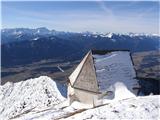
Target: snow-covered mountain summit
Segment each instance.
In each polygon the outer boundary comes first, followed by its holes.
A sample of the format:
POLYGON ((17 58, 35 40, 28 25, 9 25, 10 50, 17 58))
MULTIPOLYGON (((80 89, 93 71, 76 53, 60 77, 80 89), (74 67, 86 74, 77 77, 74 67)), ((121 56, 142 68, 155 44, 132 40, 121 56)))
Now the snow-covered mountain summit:
POLYGON ((160 95, 153 96, 139 97, 135 97, 126 99, 118 100, 114 100, 108 101, 104 100, 105 104, 101 106, 94 108, 90 108, 92 107, 85 105, 87 104, 82 104, 77 101, 73 102, 69 107, 67 104, 67 100, 61 95, 60 90, 55 82, 50 78, 46 76, 42 76, 34 79, 30 79, 16 83, 7 83, 0 87, 0 119, 5 120, 13 119, 14 120, 49 120, 66 119, 71 120, 73 119, 78 120, 91 119, 95 120, 104 119, 102 120, 111 119, 147 119, 151 120, 160 119, 159 113, 158 112, 160 108, 160 104, 158 100, 160 99, 160 95))

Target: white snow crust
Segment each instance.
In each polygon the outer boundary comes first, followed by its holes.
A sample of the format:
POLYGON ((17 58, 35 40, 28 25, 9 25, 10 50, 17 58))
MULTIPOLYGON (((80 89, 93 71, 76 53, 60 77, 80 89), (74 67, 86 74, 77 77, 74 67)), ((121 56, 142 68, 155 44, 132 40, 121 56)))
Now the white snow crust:
POLYGON ((65 100, 66 99, 62 97, 57 87, 55 82, 50 78, 46 76, 41 76, 41 77, 33 79, 28 79, 30 80, 23 81, 16 83, 11 83, 9 82, 2 86, 0 86, 0 118, 8 119, 27 112, 38 109, 38 110, 50 107, 58 104, 65 100))
MULTIPOLYGON (((62 97, 57 87, 55 82, 50 78, 45 76, 41 76, 41 77, 20 82, 16 83, 9 83, 9 82, 2 86, 0 86, 0 120, 10 120, 8 119, 17 120, 53 120, 62 119, 73 120, 71 119, 80 120, 88 120, 86 119, 98 120, 103 119, 101 120, 122 119, 135 119, 140 120, 138 119, 151 120, 156 120, 160 119, 159 113, 160 107, 160 95, 141 97, 133 97, 132 95, 128 98, 124 99, 124 96, 118 96, 118 98, 123 98, 123 100, 116 99, 112 100, 108 100, 104 105, 99 106, 93 109, 92 106, 75 101, 70 105, 66 99, 62 97)), ((115 85, 117 90, 115 92, 123 93, 127 93, 124 84, 117 82, 115 85)), ((115 95, 123 95, 117 93, 115 95)), ((108 99, 104 99, 104 101, 106 100, 108 99)))
POLYGON ((39 37, 37 37, 32 40, 36 40, 35 41, 39 39, 39 37))
POLYGON ((64 120, 156 120, 160 119, 159 111, 160 109, 160 100, 159 102, 160 96, 156 95, 158 96, 152 96, 140 97, 132 98, 121 101, 114 101, 106 105, 92 109, 87 110, 83 112, 72 116, 64 120))

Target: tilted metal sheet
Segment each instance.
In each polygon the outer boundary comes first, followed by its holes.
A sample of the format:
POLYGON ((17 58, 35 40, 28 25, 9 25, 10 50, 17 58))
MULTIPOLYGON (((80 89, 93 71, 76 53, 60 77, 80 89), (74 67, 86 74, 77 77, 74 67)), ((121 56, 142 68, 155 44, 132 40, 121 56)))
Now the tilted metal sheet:
POLYGON ((95 68, 94 67, 92 53, 90 52, 87 58, 84 63, 84 65, 83 65, 79 74, 73 86, 73 87, 85 90, 94 92, 98 92, 98 86, 96 78, 95 68))

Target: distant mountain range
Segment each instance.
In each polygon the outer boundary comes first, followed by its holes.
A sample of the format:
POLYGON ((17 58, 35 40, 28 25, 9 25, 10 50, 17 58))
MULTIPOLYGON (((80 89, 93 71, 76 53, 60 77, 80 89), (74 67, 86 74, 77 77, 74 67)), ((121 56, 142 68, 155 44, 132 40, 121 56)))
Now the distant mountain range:
POLYGON ((109 38, 111 41, 116 42, 116 40, 119 40, 120 38, 118 39, 114 36, 123 37, 129 37, 138 39, 151 38, 156 39, 154 38, 159 38, 159 35, 153 34, 147 34, 141 33, 143 34, 131 33, 124 34, 106 33, 99 33, 85 32, 80 33, 68 32, 52 30, 48 30, 47 28, 43 27, 39 28, 33 29, 26 28, 4 29, 1 30, 2 36, 2 44, 14 42, 17 42, 29 40, 39 40, 37 39, 43 37, 56 36, 62 38, 69 38, 75 36, 83 37, 98 38, 109 38))
POLYGON ((106 34, 98 33, 85 32, 81 33, 67 32, 62 31, 50 30, 44 27, 40 28, 34 29, 25 28, 5 29, 1 29, 1 39, 2 61, 2 66, 7 66, 23 64, 27 64, 32 62, 41 60, 46 59, 62 59, 67 61, 72 60, 80 59, 88 50, 93 49, 127 49, 132 51, 130 52, 148 51, 153 50, 157 50, 160 48, 159 44, 160 40, 160 36, 159 35, 151 34, 140 34, 130 33, 126 34, 104 33, 106 34))

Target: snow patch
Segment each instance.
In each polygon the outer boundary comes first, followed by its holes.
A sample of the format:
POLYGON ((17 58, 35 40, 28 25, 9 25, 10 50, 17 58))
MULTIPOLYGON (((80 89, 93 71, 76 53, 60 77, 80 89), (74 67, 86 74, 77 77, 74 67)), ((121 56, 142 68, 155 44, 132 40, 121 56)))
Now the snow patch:
POLYGON ((32 40, 36 40, 35 41, 39 39, 39 37, 37 37, 32 40))
POLYGON ((115 88, 115 94, 114 99, 116 100, 120 100, 128 98, 137 97, 132 93, 130 92, 124 83, 120 82, 116 82, 114 86, 115 88))
POLYGON ((114 33, 108 33, 104 34, 100 34, 101 37, 112 38, 113 34, 114 33))

